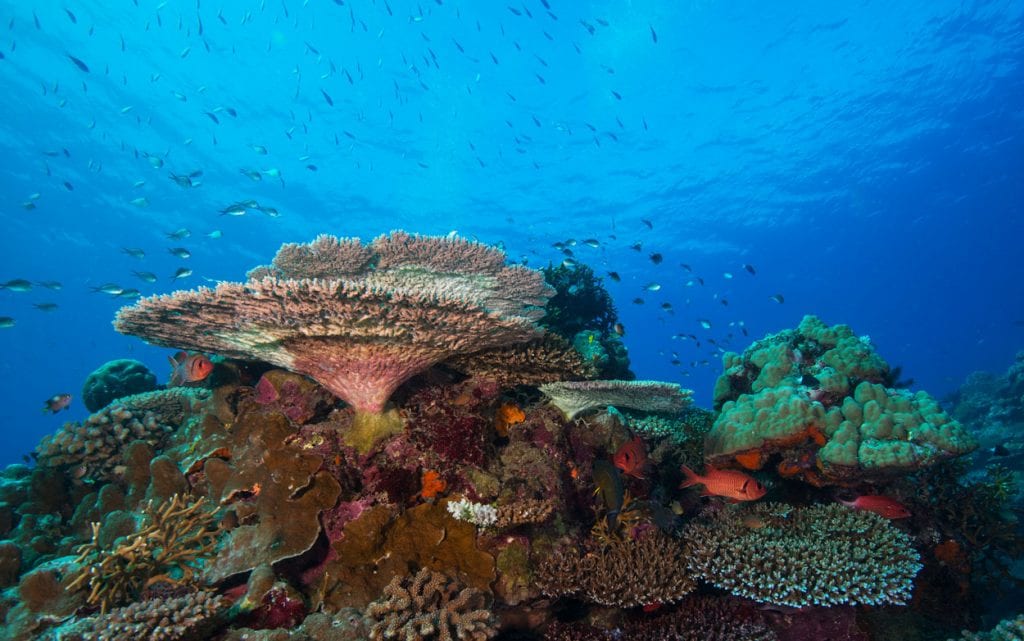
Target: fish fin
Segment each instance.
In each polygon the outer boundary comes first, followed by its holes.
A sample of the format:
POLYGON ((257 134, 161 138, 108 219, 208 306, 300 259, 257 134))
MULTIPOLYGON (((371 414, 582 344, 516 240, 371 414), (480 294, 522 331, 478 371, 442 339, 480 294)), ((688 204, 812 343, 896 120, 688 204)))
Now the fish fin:
POLYGON ((704 497, 711 496, 716 496, 710 490, 705 488, 705 489, 701 491, 700 496, 704 497))
POLYGON ((745 494, 747 492, 747 488, 749 484, 751 479, 747 478, 748 479, 745 479, 741 486, 740 491, 740 492, 745 494))
POLYGON ((686 478, 681 483, 679 486, 680 489, 703 483, 700 477, 685 465, 681 465, 681 470, 684 474, 686 478))

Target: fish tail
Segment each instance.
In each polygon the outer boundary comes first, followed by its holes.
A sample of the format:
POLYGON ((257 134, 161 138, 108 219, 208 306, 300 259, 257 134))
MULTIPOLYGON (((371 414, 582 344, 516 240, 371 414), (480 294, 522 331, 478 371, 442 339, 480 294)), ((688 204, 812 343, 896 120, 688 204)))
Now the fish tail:
POLYGON ((682 464, 681 470, 686 477, 679 487, 681 488, 685 488, 704 483, 703 479, 687 466, 682 464))

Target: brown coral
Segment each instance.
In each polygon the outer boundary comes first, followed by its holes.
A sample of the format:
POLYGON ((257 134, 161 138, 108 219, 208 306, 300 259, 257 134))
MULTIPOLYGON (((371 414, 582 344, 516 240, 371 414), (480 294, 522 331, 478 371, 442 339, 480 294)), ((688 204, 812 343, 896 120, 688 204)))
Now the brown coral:
POLYGON ((574 596, 590 602, 608 606, 629 607, 676 602, 697 588, 686 567, 684 546, 666 535, 653 531, 638 540, 612 540, 590 552, 582 553, 576 550, 562 550, 548 557, 538 568, 537 581, 542 591, 549 596, 574 596))
POLYGON ((179 428, 196 403, 207 398, 210 393, 206 390, 175 388, 168 390, 160 390, 122 398, 89 417, 82 423, 67 423, 56 433, 43 439, 36 450, 40 465, 48 467, 70 467, 73 479, 95 481, 112 480, 122 476, 126 468, 124 454, 128 445, 136 441, 143 441, 154 447, 163 443, 168 434, 179 428))
POLYGON ((412 236, 398 230, 365 246, 354 240, 322 236, 308 246, 285 245, 270 267, 254 270, 248 283, 223 283, 213 288, 145 298, 119 311, 114 325, 120 332, 137 335, 153 343, 217 353, 234 358, 257 359, 308 375, 361 412, 379 415, 395 388, 413 375, 455 355, 527 341, 542 336, 543 330, 536 324, 552 291, 539 272, 519 266, 507 266, 501 250, 458 238, 412 236))
POLYGON ((384 589, 382 598, 368 605, 365 616, 375 622, 370 626, 369 637, 372 641, 395 638, 404 641, 419 641, 427 639, 485 641, 496 633, 496 621, 489 609, 489 596, 480 590, 464 587, 443 574, 423 568, 414 576, 395 577, 384 589))
POLYGON ((101 523, 92 523, 92 541, 77 548, 79 569, 67 586, 68 590, 88 590, 87 603, 100 606, 104 613, 111 607, 138 597, 146 587, 156 584, 186 586, 198 584, 198 569, 204 559, 212 553, 219 533, 214 524, 213 514, 205 504, 205 499, 194 500, 190 497, 175 495, 166 503, 157 505, 150 501, 143 510, 143 527, 108 549, 100 541, 101 523))

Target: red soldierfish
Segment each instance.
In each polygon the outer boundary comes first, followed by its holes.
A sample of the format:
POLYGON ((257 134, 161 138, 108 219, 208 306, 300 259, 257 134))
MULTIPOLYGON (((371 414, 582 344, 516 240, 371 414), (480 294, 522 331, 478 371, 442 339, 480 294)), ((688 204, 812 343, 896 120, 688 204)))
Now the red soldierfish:
POLYGON ((718 470, 710 465, 706 465, 706 474, 702 476, 698 475, 684 465, 681 470, 687 478, 678 487, 684 488, 700 484, 706 486, 702 496, 720 496, 739 501, 752 501, 761 498, 767 491, 765 486, 749 475, 743 472, 732 470, 718 470))
POLYGON ((50 412, 54 414, 66 409, 70 406, 72 399, 72 395, 67 393, 64 393, 55 395, 44 402, 43 412, 50 412))
POLYGON ((859 510, 870 511, 888 519, 899 519, 911 517, 910 511, 903 505, 894 499, 881 495, 862 495, 851 501, 837 499, 839 503, 851 508, 859 510))
POLYGON ((625 475, 632 476, 639 479, 643 479, 643 470, 647 463, 647 458, 646 449, 643 440, 638 436, 622 444, 614 454, 612 458, 614 465, 620 469, 625 475))
POLYGON ((169 358, 173 371, 168 385, 175 386, 201 381, 208 377, 214 367, 208 356, 198 353, 190 355, 184 351, 180 351, 174 356, 169 358))

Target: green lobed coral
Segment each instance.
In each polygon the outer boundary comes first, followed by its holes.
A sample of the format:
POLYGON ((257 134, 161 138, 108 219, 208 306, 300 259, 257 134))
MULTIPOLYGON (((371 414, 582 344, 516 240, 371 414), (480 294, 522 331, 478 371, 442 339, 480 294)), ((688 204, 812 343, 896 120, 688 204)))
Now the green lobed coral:
POLYGON ((818 485, 833 483, 848 484, 914 470, 973 451, 977 443, 962 425, 950 418, 929 394, 884 387, 890 369, 864 338, 856 338, 845 324, 831 327, 808 315, 797 330, 788 330, 758 341, 741 356, 732 353, 724 356, 726 371, 716 385, 716 403, 721 403, 721 412, 706 440, 706 453, 711 464, 728 465, 737 462, 753 470, 762 466, 771 455, 781 454, 780 474, 800 477, 818 485))
POLYGON ((769 604, 796 607, 816 606, 905 604, 911 596, 914 578, 922 566, 908 536, 878 515, 833 504, 799 508, 777 502, 715 510, 690 523, 681 535, 690 544, 689 568, 696 576, 734 595, 769 604))
POLYGON ((142 362, 132 359, 118 359, 107 362, 89 374, 83 385, 82 400, 89 412, 96 412, 117 399, 132 395, 153 391, 157 389, 157 378, 142 362))

